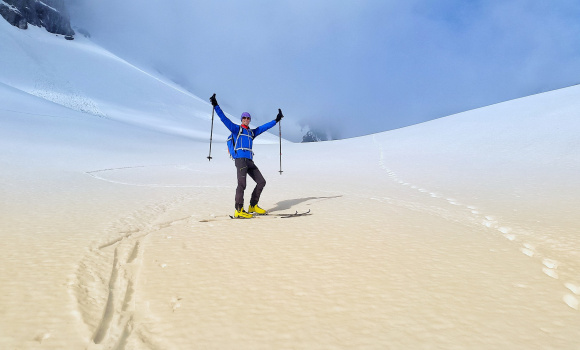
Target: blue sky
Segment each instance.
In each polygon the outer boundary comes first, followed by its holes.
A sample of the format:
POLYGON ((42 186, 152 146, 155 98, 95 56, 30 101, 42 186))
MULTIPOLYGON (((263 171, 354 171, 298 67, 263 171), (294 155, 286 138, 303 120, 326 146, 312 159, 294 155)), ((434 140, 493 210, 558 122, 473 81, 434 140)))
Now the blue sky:
POLYGON ((253 123, 262 123, 274 118, 279 107, 285 112, 284 135, 297 142, 308 128, 340 138, 353 137, 410 125, 459 112, 523 96, 580 83, 580 3, 576 1, 528 1, 518 0, 490 1, 420 0, 396 1, 314 1, 292 0, 270 1, 202 1, 178 0, 166 1, 68 0, 73 23, 88 30, 93 40, 131 61, 156 70, 184 86, 199 97, 206 98, 215 92, 223 109, 236 116, 247 110, 254 116, 253 123))

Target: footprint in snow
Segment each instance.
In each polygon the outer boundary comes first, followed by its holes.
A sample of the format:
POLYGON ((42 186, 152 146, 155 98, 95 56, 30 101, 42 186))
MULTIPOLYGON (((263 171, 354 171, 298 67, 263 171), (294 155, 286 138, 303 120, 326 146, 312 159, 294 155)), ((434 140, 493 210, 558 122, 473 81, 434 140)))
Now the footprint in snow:
POLYGON ((576 284, 569 283, 565 283, 565 287, 569 289, 572 292, 577 295, 580 295, 580 286, 574 285, 576 284))
POLYGON ((579 306, 580 302, 579 302, 578 298, 571 294, 566 294, 565 296, 564 294, 563 300, 568 306, 576 310, 579 310, 579 306))
POLYGON ((557 269, 558 265, 558 262, 555 260, 547 258, 544 258, 542 261, 543 265, 547 267, 548 268, 553 269, 557 269))
POLYGON ((493 228, 497 226, 497 222, 494 221, 484 220, 482 221, 482 225, 483 225, 489 228, 493 228))
POLYGON ((512 229, 509 227, 499 227, 498 230, 499 231, 502 233, 503 233, 504 237, 511 241, 514 241, 516 238, 516 236, 510 232, 512 232, 512 229))
POLYGON ((558 267, 558 262, 555 260, 547 258, 543 258, 542 263, 544 266, 542 270, 546 275, 555 279, 558 279, 558 274, 556 270, 558 267))
POLYGON ((535 254, 535 247, 527 243, 524 243, 523 248, 521 248, 522 253, 530 257, 533 257, 535 254))
POLYGON ((554 270, 550 269, 546 267, 545 266, 542 270, 544 273, 550 277, 555 278, 553 279, 558 279, 558 273, 554 270))
POLYGON ((181 307, 181 303, 179 302, 183 299, 180 297, 174 297, 171 299, 171 303, 173 312, 177 311, 175 310, 181 307))
POLYGON ((512 232, 512 229, 509 227, 503 227, 503 226, 498 228, 499 231, 504 234, 508 234, 512 232))

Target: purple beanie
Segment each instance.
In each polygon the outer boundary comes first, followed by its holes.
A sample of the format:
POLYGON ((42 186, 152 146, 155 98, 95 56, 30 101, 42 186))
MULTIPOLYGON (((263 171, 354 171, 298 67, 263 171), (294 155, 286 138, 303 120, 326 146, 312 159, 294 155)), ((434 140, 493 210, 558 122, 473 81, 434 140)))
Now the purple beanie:
POLYGON ((246 112, 243 112, 241 116, 241 118, 242 120, 245 116, 246 117, 250 119, 251 119, 251 117, 250 113, 246 112))

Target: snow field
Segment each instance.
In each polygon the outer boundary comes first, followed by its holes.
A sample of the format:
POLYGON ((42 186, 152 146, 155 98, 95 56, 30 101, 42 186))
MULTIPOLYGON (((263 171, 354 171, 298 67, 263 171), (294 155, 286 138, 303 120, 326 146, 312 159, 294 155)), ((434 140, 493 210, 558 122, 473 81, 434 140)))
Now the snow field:
POLYGON ((259 204, 274 213, 312 210, 313 215, 291 219, 262 218, 246 221, 227 219, 233 211, 235 169, 225 150, 226 133, 216 120, 212 162, 207 162, 210 105, 161 77, 138 68, 82 38, 73 44, 35 31, 18 31, 0 21, 0 44, 14 55, 1 55, 0 94, 1 194, 0 255, 4 273, 0 278, 0 343, 4 348, 179 349, 192 347, 253 349, 402 348, 482 349, 578 348, 580 278, 578 220, 580 145, 577 140, 580 87, 574 87, 495 105, 403 129, 347 140, 310 144, 284 144, 283 175, 279 175, 279 151, 275 135, 264 135, 256 146, 256 161, 268 183, 259 204))
MULTIPOLYGON (((501 223, 493 216, 483 216, 477 209, 477 207, 469 205, 463 205, 459 203, 454 199, 450 198, 443 199, 452 205, 464 207, 466 211, 471 211, 475 218, 481 220, 482 225, 492 230, 493 234, 496 229, 509 241, 518 241, 518 237, 512 232, 514 231, 511 227, 501 226, 501 223)), ((382 148, 380 148, 380 159, 379 163, 380 167, 384 169, 389 177, 397 183, 422 193, 427 193, 434 198, 441 198, 441 195, 431 192, 430 191, 405 182, 397 177, 396 173, 389 169, 385 166, 384 155, 382 148)), ((575 284, 568 282, 563 282, 564 286, 572 291, 576 295, 568 294, 564 294, 563 299, 564 303, 573 309, 578 310, 579 301, 577 295, 580 295, 575 284)), ((546 275, 555 279, 560 279, 557 271, 559 263, 555 259, 545 258, 541 258, 542 265, 542 270, 546 275)), ((522 242, 521 252, 530 257, 538 256, 535 251, 535 246, 529 243, 522 242)))

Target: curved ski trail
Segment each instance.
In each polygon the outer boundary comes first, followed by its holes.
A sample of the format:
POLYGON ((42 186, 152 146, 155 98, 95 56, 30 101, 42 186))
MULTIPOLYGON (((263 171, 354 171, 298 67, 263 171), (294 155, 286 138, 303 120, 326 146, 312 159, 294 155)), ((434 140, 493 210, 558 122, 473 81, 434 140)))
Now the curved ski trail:
MULTIPOLYGON (((498 233, 506 239, 520 245, 519 251, 529 257, 540 260, 542 264, 542 272, 546 275, 557 280, 561 278, 561 274, 558 273, 559 262, 556 260, 538 253, 536 245, 532 244, 521 239, 516 230, 509 226, 504 224, 494 215, 482 213, 480 209, 475 206, 461 203, 454 198, 448 197, 440 193, 434 192, 417 185, 407 182, 400 178, 394 171, 386 166, 383 147, 373 135, 373 140, 379 151, 379 165, 393 181, 403 186, 451 205, 464 209, 467 215, 461 218, 454 217, 449 217, 448 211, 444 209, 444 205, 438 205, 439 209, 415 206, 415 209, 428 212, 448 219, 462 221, 471 225, 482 225, 496 235, 498 233)), ((580 310, 580 285, 575 281, 563 281, 562 283, 566 291, 563 295, 562 301, 571 308, 576 310, 580 310)), ((388 198, 373 198, 374 200, 385 201, 392 201, 388 198)))

